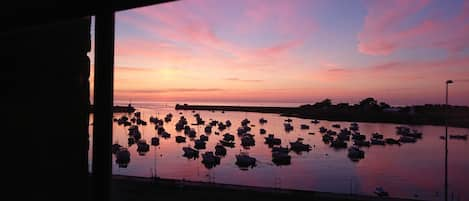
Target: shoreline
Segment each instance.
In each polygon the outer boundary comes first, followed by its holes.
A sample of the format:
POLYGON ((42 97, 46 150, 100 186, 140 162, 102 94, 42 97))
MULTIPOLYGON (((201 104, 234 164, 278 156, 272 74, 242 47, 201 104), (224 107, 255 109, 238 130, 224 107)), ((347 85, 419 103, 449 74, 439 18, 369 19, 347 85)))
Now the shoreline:
POLYGON ((118 195, 118 200, 132 200, 136 194, 140 200, 149 200, 149 198, 160 199, 169 198, 177 200, 188 198, 198 200, 203 198, 205 200, 238 200, 248 198, 273 201, 290 199, 301 200, 320 200, 327 201, 340 200, 359 201, 378 200, 401 201, 410 201, 415 199, 387 197, 381 197, 369 195, 339 193, 310 191, 289 189, 266 187, 247 186, 241 185, 196 181, 156 178, 139 177, 135 176, 113 175, 112 178, 114 195, 118 195), (125 196, 131 196, 129 199, 125 196))
MULTIPOLYGON (((355 106, 351 106, 346 108, 332 106, 325 108, 308 105, 296 107, 276 107, 254 106, 238 106, 216 105, 199 105, 177 104, 176 103, 175 110, 194 110, 217 111, 229 111, 246 112, 269 113, 278 114, 281 116, 290 117, 294 117, 313 120, 313 119, 333 121, 363 122, 376 123, 390 123, 412 125, 424 125, 445 126, 444 113, 440 106, 425 110, 420 107, 429 107, 427 106, 414 106, 416 109, 405 107, 400 111, 384 112, 386 111, 376 111, 364 110, 355 106)), ((469 109, 465 107, 462 108, 468 110, 458 111, 458 107, 450 109, 448 121, 448 126, 462 128, 469 128, 469 109)))

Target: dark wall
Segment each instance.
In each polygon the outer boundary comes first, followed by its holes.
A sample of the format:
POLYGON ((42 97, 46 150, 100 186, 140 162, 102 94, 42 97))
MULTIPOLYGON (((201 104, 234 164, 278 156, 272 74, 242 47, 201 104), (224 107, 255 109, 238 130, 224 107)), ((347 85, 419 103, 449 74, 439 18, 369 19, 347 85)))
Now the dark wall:
POLYGON ((23 200, 27 199, 42 200, 87 200, 88 159, 87 155, 88 143, 88 119, 90 62, 87 53, 90 49, 90 18, 85 18, 26 28, 0 33, 1 54, 0 59, 1 87, 3 91, 1 101, 3 111, 1 132, 3 141, 3 155, 7 156, 2 163, 6 170, 2 170, 8 179, 1 180, 12 194, 3 194, 3 196, 16 196, 12 200, 23 200))

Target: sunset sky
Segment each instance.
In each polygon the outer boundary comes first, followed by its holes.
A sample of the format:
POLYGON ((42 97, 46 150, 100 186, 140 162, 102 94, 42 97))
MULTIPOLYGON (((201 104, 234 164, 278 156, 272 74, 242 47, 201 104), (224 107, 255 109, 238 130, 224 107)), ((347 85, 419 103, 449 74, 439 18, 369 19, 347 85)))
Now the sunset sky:
POLYGON ((394 105, 408 105, 430 103, 444 103, 445 80, 450 79, 456 80, 450 89, 450 104, 469 105, 469 1, 415 0, 390 1, 272 0, 221 1, 217 0, 185 0, 116 13, 115 100, 150 101, 265 102, 287 102, 312 103, 330 97, 334 103, 343 102, 355 103, 364 98, 370 96, 394 105))

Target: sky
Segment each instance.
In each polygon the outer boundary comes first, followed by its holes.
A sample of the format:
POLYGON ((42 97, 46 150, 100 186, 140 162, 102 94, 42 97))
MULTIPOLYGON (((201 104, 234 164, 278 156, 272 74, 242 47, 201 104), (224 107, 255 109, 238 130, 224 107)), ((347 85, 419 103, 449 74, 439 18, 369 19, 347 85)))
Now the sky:
POLYGON ((443 104, 445 99, 445 81, 450 78, 456 82, 449 87, 450 105, 469 105, 469 0, 406 0, 394 1, 290 0, 250 0, 230 1, 208 0, 183 0, 120 12, 116 13, 114 100, 129 101, 224 102, 278 102, 313 103, 329 97, 335 103, 345 102, 354 103, 369 96, 393 105, 443 104))

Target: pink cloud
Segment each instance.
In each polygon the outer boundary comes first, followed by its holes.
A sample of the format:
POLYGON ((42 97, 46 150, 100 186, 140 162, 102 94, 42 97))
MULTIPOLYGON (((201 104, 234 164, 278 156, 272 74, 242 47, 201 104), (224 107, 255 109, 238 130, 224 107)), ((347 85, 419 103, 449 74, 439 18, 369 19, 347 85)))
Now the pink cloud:
POLYGON ((297 40, 290 40, 292 41, 288 41, 276 44, 270 47, 262 48, 256 51, 258 52, 254 53, 256 54, 256 56, 266 57, 273 56, 278 56, 279 54, 283 54, 294 48, 295 48, 303 44, 303 41, 297 40))
POLYGON ((365 18, 364 28, 358 35, 359 42, 358 47, 358 51, 365 54, 374 55, 388 55, 400 49, 407 48, 437 48, 444 49, 452 53, 457 53, 469 47, 469 1, 465 1, 461 10, 456 16, 449 19, 440 19, 434 18, 421 21, 411 26, 405 25, 412 22, 417 14, 421 13, 430 2, 427 0, 417 0, 413 1, 402 0, 398 1, 367 1, 366 6, 368 9, 368 14, 365 18))
POLYGON ((427 83, 434 83, 438 80, 455 79, 464 79, 469 73, 469 67, 465 70, 460 70, 465 66, 469 66, 469 56, 460 56, 456 57, 451 57, 443 59, 439 59, 419 61, 394 61, 382 62, 363 67, 343 68, 331 68, 313 72, 321 81, 326 82, 335 81, 339 80, 346 83, 349 81, 363 81, 376 84, 379 83, 391 85, 395 82, 400 82, 404 83, 408 81, 426 80, 427 83), (379 81, 375 79, 379 77, 379 81))
MULTIPOLYGON (((130 55, 136 55, 150 58, 155 57, 169 61, 187 61, 191 59, 201 62, 223 63, 224 66, 228 67, 232 66, 238 68, 264 68, 267 66, 273 66, 271 63, 279 61, 292 63, 298 63, 289 55, 290 51, 304 44, 304 36, 297 34, 298 28, 294 29, 286 26, 295 26, 289 21, 295 21, 297 16, 279 20, 286 20, 283 24, 281 29, 286 32, 291 31, 296 32, 287 37, 272 41, 259 47, 253 47, 248 45, 244 45, 221 37, 217 34, 218 27, 217 20, 211 20, 217 16, 193 11, 206 6, 214 6, 212 1, 204 1, 203 4, 197 4, 202 2, 191 0, 182 2, 176 2, 168 4, 163 4, 158 6, 141 8, 123 13, 117 16, 117 19, 129 25, 133 26, 140 31, 144 32, 157 36, 161 41, 152 41, 118 40, 116 44, 116 53, 121 56, 130 55), (178 44, 178 46, 173 45, 173 43, 178 44), (166 43, 162 41, 171 41, 166 43)), ((273 9, 279 11, 284 8, 279 5, 291 5, 280 1, 272 4, 264 2, 263 6, 268 10, 273 9)), ((287 11, 282 11, 284 16, 290 16, 294 14, 293 10, 287 11)), ((248 22, 251 20, 237 20, 243 22, 248 22)), ((246 5, 252 2, 247 0, 246 5)), ((258 20, 263 20, 260 16, 258 20)))
POLYGON ((268 24, 272 25, 271 29, 280 34, 286 36, 303 38, 316 31, 319 28, 313 19, 306 19, 298 14, 304 3, 308 3, 308 1, 297 0, 295 1, 281 1, 259 0, 251 0, 249 1, 244 1, 244 12, 243 16, 246 20, 241 20, 236 26, 239 33, 241 34, 258 30, 260 26, 268 24))

